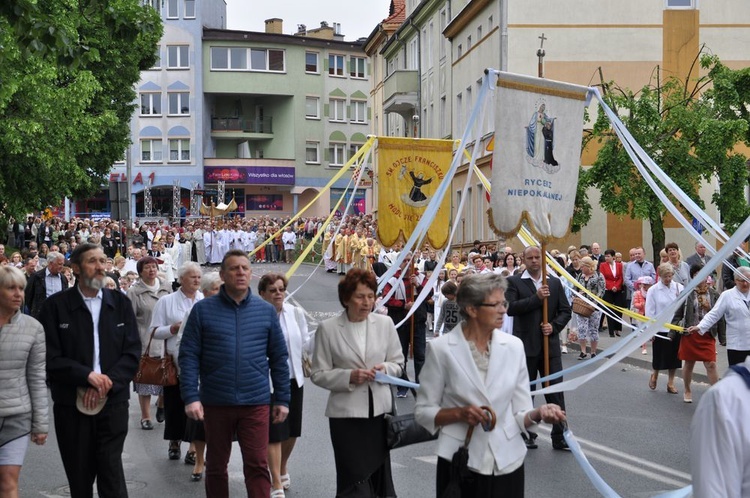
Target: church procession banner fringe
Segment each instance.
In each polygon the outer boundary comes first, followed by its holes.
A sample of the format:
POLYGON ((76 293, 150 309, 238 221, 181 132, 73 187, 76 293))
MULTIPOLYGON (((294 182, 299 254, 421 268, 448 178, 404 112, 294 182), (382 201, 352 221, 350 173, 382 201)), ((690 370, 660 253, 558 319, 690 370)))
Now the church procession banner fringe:
POLYGON ((546 241, 566 236, 569 232, 577 188, 584 114, 589 88, 571 84, 503 72, 498 72, 495 118, 495 149, 493 155, 492 184, 498 187, 492 193, 488 212, 489 224, 498 235, 509 237, 515 235, 525 221, 529 229, 537 238, 546 241))

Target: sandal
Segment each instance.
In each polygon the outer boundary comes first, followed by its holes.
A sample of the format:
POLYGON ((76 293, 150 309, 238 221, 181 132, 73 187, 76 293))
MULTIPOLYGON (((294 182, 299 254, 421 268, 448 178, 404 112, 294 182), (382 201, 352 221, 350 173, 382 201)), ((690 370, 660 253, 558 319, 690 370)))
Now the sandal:
POLYGON ((667 388, 667 392, 671 394, 678 394, 678 389, 677 391, 676 387, 668 385, 667 388))
POLYGON ((657 382, 658 374, 656 374, 652 373, 649 380, 649 387, 651 390, 655 390, 657 386, 657 382))
POLYGON ((285 490, 289 489, 291 485, 291 482, 289 474, 285 474, 280 476, 280 480, 283 488, 285 490))
POLYGON ((285 498, 285 493, 283 489, 275 489, 271 491, 270 498, 285 498))
POLYGON ((187 451, 183 462, 187 465, 195 465, 196 461, 196 452, 194 451, 187 451))
POLYGON ((140 424, 142 430, 153 430, 154 427, 152 422, 148 419, 144 419, 143 421, 142 419, 140 424))

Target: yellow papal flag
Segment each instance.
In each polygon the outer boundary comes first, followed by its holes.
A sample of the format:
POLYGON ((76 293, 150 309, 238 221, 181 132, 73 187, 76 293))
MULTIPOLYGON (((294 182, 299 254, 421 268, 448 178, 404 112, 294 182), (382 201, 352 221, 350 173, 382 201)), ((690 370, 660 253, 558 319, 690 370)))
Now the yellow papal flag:
POLYGON ((380 241, 386 248, 396 243, 402 234, 405 241, 409 238, 417 224, 425 214, 432 217, 426 239, 432 248, 440 249, 446 246, 449 237, 450 195, 445 195, 435 213, 434 205, 427 209, 451 164, 454 142, 449 140, 379 137, 376 154, 378 169, 378 236, 380 241))

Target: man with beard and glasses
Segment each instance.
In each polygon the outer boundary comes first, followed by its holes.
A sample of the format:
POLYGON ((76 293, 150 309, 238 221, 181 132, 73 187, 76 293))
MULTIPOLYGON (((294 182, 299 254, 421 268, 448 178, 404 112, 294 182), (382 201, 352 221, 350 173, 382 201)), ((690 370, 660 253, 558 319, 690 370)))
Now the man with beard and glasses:
POLYGON ((54 405, 54 419, 59 449, 70 487, 71 496, 92 497, 95 480, 99 496, 126 497, 127 491, 122 462, 123 447, 128 430, 129 385, 138 367, 141 345, 133 309, 127 297, 118 291, 104 288, 106 256, 99 245, 84 243, 77 246, 71 255, 70 262, 77 279, 77 286, 50 296, 43 305, 40 320, 45 329, 47 348, 47 376, 54 405))

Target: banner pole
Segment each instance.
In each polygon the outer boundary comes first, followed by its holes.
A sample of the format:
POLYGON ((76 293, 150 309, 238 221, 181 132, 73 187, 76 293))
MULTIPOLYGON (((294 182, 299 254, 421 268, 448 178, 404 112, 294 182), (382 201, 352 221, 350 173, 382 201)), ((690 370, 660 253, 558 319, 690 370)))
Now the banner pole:
MULTIPOLYGON (((412 358, 414 357, 414 314, 412 313, 410 317, 410 346, 409 357, 412 358)), ((409 298, 412 303, 414 303, 414 285, 412 279, 414 276, 414 269, 417 265, 410 265, 409 279, 410 281, 410 294, 409 298)))
MULTIPOLYGON (((543 335, 543 342, 544 364, 544 371, 545 377, 549 376, 550 372, 549 340, 549 335, 543 335)), ((542 270, 542 285, 546 286, 547 284, 546 246, 546 241, 542 239, 541 244, 542 270)), ((548 322, 548 299, 546 296, 543 300, 542 317, 542 324, 544 327, 548 322)), ((544 384, 546 388, 550 385, 548 381, 544 384)))

